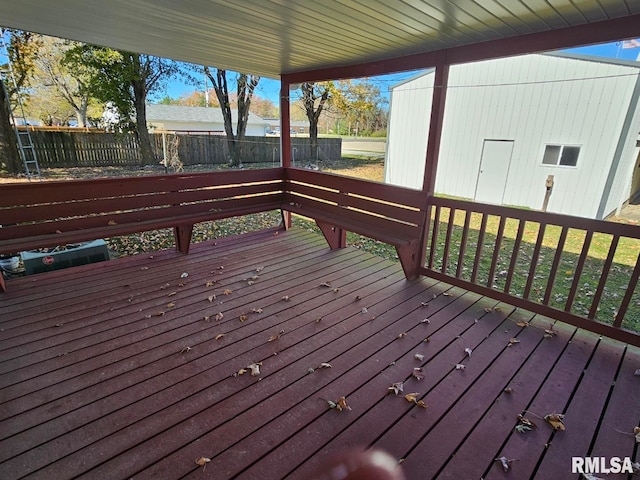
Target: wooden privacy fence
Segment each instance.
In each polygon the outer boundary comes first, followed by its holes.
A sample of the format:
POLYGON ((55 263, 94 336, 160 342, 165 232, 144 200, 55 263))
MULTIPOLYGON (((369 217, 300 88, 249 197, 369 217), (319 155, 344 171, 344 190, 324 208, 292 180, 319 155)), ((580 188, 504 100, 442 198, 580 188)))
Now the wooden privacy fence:
MULTIPOLYGON (((41 168, 99 167, 118 166, 138 166, 142 165, 137 138, 134 134, 118 134, 101 132, 67 131, 45 131, 33 130, 31 135, 41 168)), ((178 158, 183 165, 224 164, 230 162, 225 135, 165 134, 165 143, 178 137, 178 158)), ((243 145, 243 163, 270 163, 277 167, 280 156, 280 137, 245 137, 243 145)), ((311 152, 310 139, 306 137, 293 137, 291 141, 294 158, 298 161, 314 162, 317 154, 311 152)), ((320 159, 336 159, 341 157, 341 138, 319 138, 320 159)), ((152 134, 157 161, 161 162, 164 157, 163 150, 163 133, 152 134)))
POLYGON ((640 227, 541 212, 441 198, 430 197, 431 218, 423 274, 592 331, 639 346, 640 316, 640 293, 637 288, 640 271, 640 227))

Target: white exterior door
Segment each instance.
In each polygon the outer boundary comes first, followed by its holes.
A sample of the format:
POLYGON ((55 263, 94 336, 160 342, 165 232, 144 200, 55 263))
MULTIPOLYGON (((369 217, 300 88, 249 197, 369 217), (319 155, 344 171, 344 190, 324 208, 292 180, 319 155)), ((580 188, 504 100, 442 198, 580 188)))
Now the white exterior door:
POLYGON ((511 158, 514 142, 510 140, 484 140, 480 166, 474 200, 481 203, 502 204, 511 158))

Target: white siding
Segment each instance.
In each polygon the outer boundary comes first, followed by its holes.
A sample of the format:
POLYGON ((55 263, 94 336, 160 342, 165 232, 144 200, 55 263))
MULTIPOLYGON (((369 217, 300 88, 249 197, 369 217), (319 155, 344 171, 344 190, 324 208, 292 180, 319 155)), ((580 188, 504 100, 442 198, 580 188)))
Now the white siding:
MULTIPOLYGON (((503 200, 504 204, 540 209, 545 193, 545 181, 548 175, 554 175, 555 185, 548 207, 549 211, 591 217, 596 215, 637 77, 638 68, 548 55, 530 55, 454 66, 450 70, 436 188, 436 192, 467 198, 474 198, 484 140, 513 140, 514 148, 503 200), (546 144, 577 145, 581 148, 577 167, 542 165, 542 158, 546 144)), ((398 129, 426 132, 429 124, 428 105, 421 97, 432 89, 421 89, 417 82, 426 82, 422 77, 393 89, 389 130, 389 144, 394 144, 398 129), (404 112, 397 112, 398 105, 410 105, 404 112)), ((419 148, 425 149, 421 155, 403 146, 410 142, 406 138, 397 149, 388 152, 386 181, 415 188, 413 163, 419 163, 423 172, 426 138, 419 148)), ((631 138, 621 163, 627 173, 635 140, 631 138)), ((618 189, 613 198, 614 205, 623 193, 618 189)), ((622 177, 616 183, 624 184, 622 177)))

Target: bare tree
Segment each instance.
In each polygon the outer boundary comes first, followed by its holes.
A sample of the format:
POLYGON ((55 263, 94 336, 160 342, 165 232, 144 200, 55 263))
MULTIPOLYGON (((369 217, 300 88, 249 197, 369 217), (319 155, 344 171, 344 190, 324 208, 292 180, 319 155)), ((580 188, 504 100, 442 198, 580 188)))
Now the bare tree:
POLYGON ((205 66, 204 71, 214 87, 220 106, 223 116, 228 149, 230 156, 230 164, 235 167, 240 166, 243 156, 243 149, 244 139, 250 111, 251 103, 255 89, 261 77, 247 74, 238 74, 236 79, 237 89, 237 126, 234 134, 231 104, 226 70, 217 68, 214 76, 210 68, 205 66))

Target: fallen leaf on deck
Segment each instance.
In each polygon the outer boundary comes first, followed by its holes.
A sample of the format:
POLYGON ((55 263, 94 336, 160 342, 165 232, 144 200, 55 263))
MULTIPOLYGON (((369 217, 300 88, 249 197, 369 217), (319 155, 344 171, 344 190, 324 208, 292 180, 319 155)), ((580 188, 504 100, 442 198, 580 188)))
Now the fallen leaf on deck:
POLYGON ((184 287, 186 284, 182 282, 181 282, 177 285, 180 287, 184 287))
POLYGON ((442 295, 445 296, 452 296, 452 294, 447 292, 443 292, 442 295))
POLYGON ((217 335, 214 338, 214 340, 218 340, 222 339, 225 335, 226 334, 221 333, 217 335))
POLYGON ((347 403, 346 398, 343 396, 336 401, 327 400, 327 402, 330 408, 339 411, 347 410, 351 410, 351 408, 347 403))
POLYGON ((261 314, 264 311, 260 308, 252 308, 251 311, 253 313, 261 314))
POLYGON ((213 287, 215 283, 215 281, 208 281, 205 283, 205 287, 213 287))
POLYGON ((637 369, 634 373, 635 376, 640 376, 640 369, 637 369))
POLYGON ((389 393, 393 393, 397 396, 399 393, 403 393, 403 382, 395 382, 397 383, 393 383, 388 389, 389 393))
POLYGON ((248 286, 252 286, 254 283, 254 281, 252 280, 248 280, 247 283, 248 286))
POLYGON ((181 353, 186 353, 192 350, 192 347, 188 346, 184 347, 180 352, 181 353))
POLYGON ((234 373, 233 377, 234 376, 239 376, 244 374, 248 371, 247 370, 243 368, 244 369, 240 369, 238 372, 234 373))
POLYGON ((485 309, 484 307, 484 310, 486 313, 490 313, 494 311, 494 309, 490 307, 486 307, 485 309))
POLYGON ((62 234, 62 231, 58 230, 56 230, 55 233, 58 234, 62 234))
POLYGON ((170 302, 172 303, 168 303, 166 306, 167 308, 171 308, 175 307, 176 303, 175 305, 175 302, 170 302))
POLYGON ((429 303, 427 302, 423 302, 425 301, 421 302, 421 306, 424 307, 428 307, 429 305, 429 303))
POLYGON ((500 462, 501 465, 504 471, 507 472, 509 471, 511 467, 511 463, 515 461, 514 459, 507 459, 507 458, 503 456, 504 457, 496 458, 495 461, 500 462))
POLYGON ((164 290, 170 286, 170 284, 168 283, 160 287, 161 290, 164 290))
POLYGON ((507 387, 502 391, 507 394, 512 394, 513 392, 513 388, 511 387, 507 387))
POLYGON ((456 370, 464 370, 466 368, 464 364, 454 364, 456 370))
POLYGON ((422 400, 418 400, 416 403, 417 406, 426 409, 428 407, 426 403, 422 400))
POLYGON ((338 293, 339 292, 339 288, 334 288, 333 291, 334 293, 338 293))
POLYGON ((204 315, 203 320, 208 323, 209 321, 210 323, 210 316, 205 316, 204 315))
POLYGON ((145 266, 144 266, 140 268, 140 270, 145 271, 149 269, 149 267, 145 266))
POLYGON ((413 369, 412 376, 418 380, 423 380, 425 377, 425 375, 422 368, 418 367, 414 368, 413 369))
POLYGON ((432 322, 427 318, 424 319, 420 321, 421 324, 429 324, 432 322))
POLYGON ((520 340, 516 338, 511 338, 507 346, 510 347, 514 345, 515 344, 520 343, 520 340))
POLYGON ((208 298, 209 303, 210 302, 214 302, 212 301, 216 299, 215 293, 214 295, 210 295, 208 298))
POLYGON ((280 337, 280 335, 273 335, 269 337, 268 342, 271 342, 279 339, 280 337))
POLYGON ((331 287, 331 286, 329 282, 324 282, 319 285, 322 287, 332 288, 331 287))
POLYGON ((233 293, 234 292, 230 289, 225 289, 223 292, 223 294, 228 296, 229 295, 233 293))
POLYGON ((366 307, 364 307, 362 308, 360 313, 362 314, 366 314, 368 311, 366 307))
POLYGON ((322 317, 318 317, 320 318, 316 318, 315 323, 320 323, 322 321, 322 317))
POLYGON ((150 315, 153 316, 162 316, 166 313, 163 311, 160 311, 156 312, 150 315))
POLYGON ((281 297, 281 300, 285 301, 289 301, 290 299, 290 297, 286 295, 285 295, 281 297))
POLYGON ((464 350, 468 357, 470 358, 472 353, 472 349, 470 348, 465 348, 465 350, 464 350))
POLYGON ((560 430, 564 431, 565 430, 565 426, 563 422, 564 416, 564 414, 558 414, 552 413, 554 414, 549 414, 544 416, 544 420, 550 424, 555 430, 560 430))
POLYGON ((255 271, 259 273, 260 272, 264 269, 264 266, 259 266, 257 267, 256 267, 255 271))
POLYGON ((400 333, 397 337, 397 338, 401 339, 399 338, 403 338, 407 336, 407 333, 405 332, 400 333))
POLYGON ((215 320, 218 321, 222 320, 224 316, 223 313, 219 312, 215 315, 215 320))
POLYGON ((262 364, 262 362, 257 362, 259 363, 253 363, 245 367, 251 370, 251 376, 256 376, 260 375, 260 367, 262 364))
POLYGON ((205 457, 201 457, 195 460, 196 465, 203 466, 203 472, 206 468, 206 464, 212 461, 210 460, 212 459, 205 457))
POLYGON ((332 365, 328 363, 321 363, 318 368, 332 368, 332 365))
POLYGON ((552 324, 550 324, 548 329, 545 329, 544 331, 545 333, 544 337, 547 338, 553 337, 557 335, 559 333, 554 329, 552 324))
POLYGON ((180 278, 187 278, 189 274, 187 272, 183 272, 180 276, 180 278))
POLYGON ((633 434, 634 432, 636 443, 640 443, 640 427, 634 427, 633 434))
POLYGON ((424 359, 424 355, 416 353, 414 356, 415 359, 419 361, 423 361, 424 359))
POLYGON ((244 322, 248 319, 247 315, 243 314, 239 316, 239 320, 242 322, 244 322))
POLYGON ((516 322, 516 325, 520 327, 528 327, 529 325, 529 323, 525 321, 518 321, 520 322, 516 322))
POLYGON ((420 394, 421 393, 416 392, 412 392, 414 393, 411 393, 404 395, 405 400, 416 404, 418 403, 417 398, 420 394))
POLYGON ((521 414, 519 415, 518 416, 518 423, 515 427, 516 431, 520 433, 526 433, 527 431, 531 431, 536 425, 531 421, 525 417, 521 414))
POLYGON ((178 293, 175 291, 171 292, 166 296, 170 297, 175 295, 178 293))

